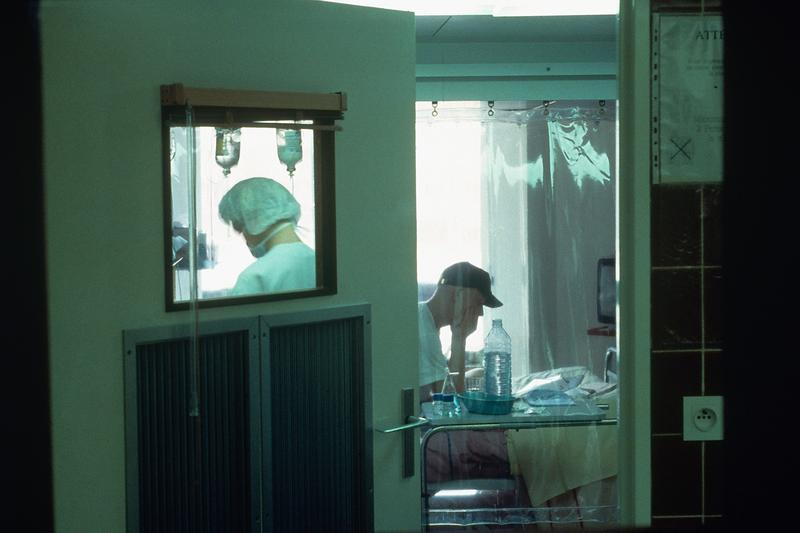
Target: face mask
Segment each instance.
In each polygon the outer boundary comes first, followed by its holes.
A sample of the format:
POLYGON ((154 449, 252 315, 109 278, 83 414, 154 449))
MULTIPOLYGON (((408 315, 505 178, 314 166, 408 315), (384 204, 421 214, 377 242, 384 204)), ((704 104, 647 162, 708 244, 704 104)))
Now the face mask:
POLYGON ((253 246, 248 246, 251 253, 255 258, 259 258, 266 254, 267 251, 266 244, 270 237, 267 237, 259 243, 253 246))
POLYGON ((266 245, 268 241, 274 237, 277 233, 286 227, 293 224, 291 222, 287 222, 280 225, 271 232, 261 241, 257 244, 252 246, 248 245, 248 247, 252 254, 255 258, 259 258, 265 255, 268 249, 266 245))

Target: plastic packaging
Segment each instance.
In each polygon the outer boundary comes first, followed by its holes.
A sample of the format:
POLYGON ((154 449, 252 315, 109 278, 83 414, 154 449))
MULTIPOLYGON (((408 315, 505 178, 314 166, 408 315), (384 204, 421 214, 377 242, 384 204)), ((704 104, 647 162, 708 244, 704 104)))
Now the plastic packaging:
POLYGON ((501 319, 493 319, 492 327, 485 340, 484 355, 485 389, 486 394, 501 396, 512 396, 511 377, 511 338, 503 328, 501 319))

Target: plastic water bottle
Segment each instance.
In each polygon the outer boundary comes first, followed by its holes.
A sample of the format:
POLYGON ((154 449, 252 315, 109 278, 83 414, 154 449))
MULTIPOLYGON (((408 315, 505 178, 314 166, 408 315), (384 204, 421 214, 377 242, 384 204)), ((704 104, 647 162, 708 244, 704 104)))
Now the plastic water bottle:
POLYGON ((432 403, 433 413, 435 417, 442 417, 446 416, 445 412, 444 393, 434 393, 432 396, 432 403))
POLYGON ((511 338, 503 328, 501 319, 493 319, 492 327, 485 340, 484 353, 485 391, 488 394, 502 396, 511 396, 511 374, 512 370, 511 355, 511 338))
POLYGON ((443 417, 452 418, 456 416, 455 401, 455 396, 452 394, 448 394, 444 393, 442 398, 443 412, 443 417))
POLYGON ((457 417, 461 415, 461 410, 459 401, 458 401, 455 383, 453 376, 454 375, 448 374, 445 378, 442 390, 443 409, 446 417, 457 417))

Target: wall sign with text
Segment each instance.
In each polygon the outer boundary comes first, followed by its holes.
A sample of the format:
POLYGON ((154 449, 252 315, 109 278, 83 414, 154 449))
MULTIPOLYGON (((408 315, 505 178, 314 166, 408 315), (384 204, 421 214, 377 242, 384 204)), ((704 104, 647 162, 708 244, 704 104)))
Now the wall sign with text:
POLYGON ((723 152, 723 28, 721 15, 679 14, 654 14, 652 30, 653 45, 652 82, 652 115, 653 169, 652 178, 654 183, 677 182, 717 182, 722 180, 723 152))

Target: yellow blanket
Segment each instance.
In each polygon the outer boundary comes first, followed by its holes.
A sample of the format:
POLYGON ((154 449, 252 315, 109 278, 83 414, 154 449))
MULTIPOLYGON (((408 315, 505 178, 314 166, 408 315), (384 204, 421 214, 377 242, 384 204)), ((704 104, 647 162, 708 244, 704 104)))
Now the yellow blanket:
MULTIPOLYGON (((616 475, 618 459, 617 446, 617 425, 589 426, 557 427, 507 431, 509 455, 512 473, 521 475, 525 481, 532 504, 537 507, 553 497, 586 484, 616 475)), ((616 412, 616 407, 612 405, 611 413, 616 412)))

